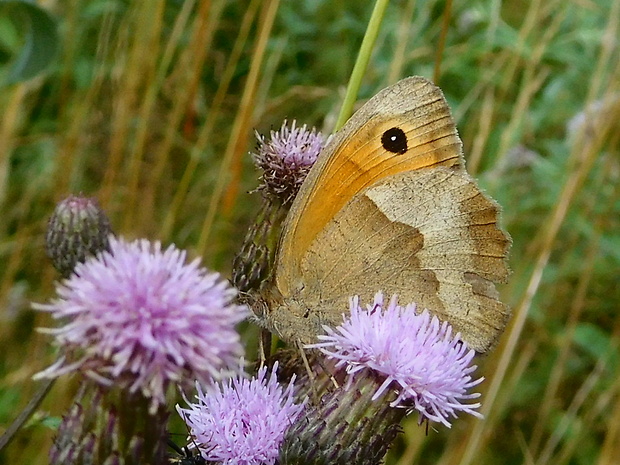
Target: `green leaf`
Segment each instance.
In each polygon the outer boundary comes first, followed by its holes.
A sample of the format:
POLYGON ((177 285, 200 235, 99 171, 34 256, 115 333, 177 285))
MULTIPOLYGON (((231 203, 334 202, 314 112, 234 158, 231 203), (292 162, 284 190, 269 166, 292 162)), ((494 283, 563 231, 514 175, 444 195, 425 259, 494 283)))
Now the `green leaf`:
POLYGON ((18 31, 22 32, 24 36, 24 43, 8 70, 5 82, 9 84, 27 80, 36 76, 45 70, 54 60, 57 54, 59 46, 59 38, 55 21, 47 12, 36 5, 26 1, 0 1, 0 16, 7 16, 14 24, 18 31))
POLYGON ((617 367, 618 363, 618 355, 609 334, 596 325, 589 323, 582 323, 577 326, 574 337, 575 344, 591 356, 593 360, 607 359, 607 366, 612 367, 617 367))

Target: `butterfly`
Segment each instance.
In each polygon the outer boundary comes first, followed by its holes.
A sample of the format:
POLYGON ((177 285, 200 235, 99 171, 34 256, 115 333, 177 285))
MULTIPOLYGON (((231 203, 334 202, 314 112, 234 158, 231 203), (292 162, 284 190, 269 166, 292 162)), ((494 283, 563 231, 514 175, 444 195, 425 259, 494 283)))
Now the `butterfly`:
POLYGON ((387 295, 398 294, 400 304, 415 302, 419 309, 426 308, 443 321, 448 321, 470 347, 483 354, 495 345, 509 318, 509 308, 501 302, 494 283, 505 282, 509 274, 507 257, 511 242, 509 235, 498 225, 499 205, 481 190, 465 169, 462 145, 442 90, 423 77, 408 77, 381 91, 360 108, 338 132, 331 137, 303 183, 285 219, 270 279, 260 292, 260 305, 254 307, 261 324, 288 342, 313 343, 324 325, 334 326, 341 323, 351 296, 356 295, 368 303, 379 290, 387 295))

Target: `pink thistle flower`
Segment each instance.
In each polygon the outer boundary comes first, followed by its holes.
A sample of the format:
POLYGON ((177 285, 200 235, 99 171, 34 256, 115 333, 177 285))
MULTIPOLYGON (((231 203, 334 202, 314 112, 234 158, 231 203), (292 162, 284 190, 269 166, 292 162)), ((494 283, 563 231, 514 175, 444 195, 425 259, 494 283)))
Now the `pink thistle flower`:
POLYGON ((196 379, 204 383, 237 372, 243 349, 235 325, 248 316, 248 308, 231 303, 237 292, 216 274, 199 266, 199 259, 186 263, 186 253, 171 245, 163 252, 159 242, 154 243, 144 240, 130 242, 110 237, 110 249, 77 265, 73 275, 57 285, 57 297, 48 304, 34 304, 33 308, 51 313, 54 319, 63 321, 62 327, 40 329, 55 337, 55 344, 63 349, 61 359, 35 376, 39 378, 51 378, 78 371, 105 386, 118 386, 151 399, 151 411, 165 402, 166 390, 173 384, 189 385, 196 379))
POLYGON ((219 384, 210 384, 204 391, 197 382, 197 403, 188 403, 189 408, 181 408, 177 405, 177 410, 189 427, 191 436, 198 445, 204 459, 227 465, 272 465, 276 463, 280 446, 289 427, 293 424, 304 408, 304 403, 294 404, 294 376, 286 387, 279 385, 276 374, 278 366, 276 361, 268 378, 266 366, 259 369, 256 378, 247 379, 240 375, 219 384))
POLYGON ((335 329, 324 326, 326 334, 318 336, 322 342, 306 346, 310 348, 317 348, 329 358, 337 360, 336 367, 345 367, 350 381, 355 377, 372 374, 382 380, 373 397, 377 399, 389 390, 397 390, 397 398, 390 403, 394 407, 405 407, 419 412, 421 422, 426 419, 438 422, 450 427, 448 417, 456 417, 459 410, 481 418, 480 413, 475 410, 480 407, 480 403, 468 404, 463 402, 480 397, 479 393, 467 393, 471 388, 482 382, 483 378, 472 380, 471 374, 477 366, 469 366, 475 355, 475 350, 467 348, 466 344, 460 340, 460 335, 452 336, 452 327, 446 322, 441 323, 437 317, 433 316, 426 310, 417 315, 415 303, 405 307, 399 306, 395 295, 385 307, 382 294, 378 293, 373 304, 365 310, 360 307, 359 298, 355 296, 351 301, 351 316, 335 329))
POLYGON ((263 172, 261 178, 262 184, 259 188, 280 199, 285 204, 289 203, 294 198, 312 166, 315 162, 325 143, 325 139, 321 132, 317 132, 314 128, 309 131, 305 125, 300 128, 296 127, 295 120, 289 129, 285 120, 279 131, 271 131, 271 136, 269 140, 257 133, 258 145, 257 153, 253 155, 255 163, 263 172))

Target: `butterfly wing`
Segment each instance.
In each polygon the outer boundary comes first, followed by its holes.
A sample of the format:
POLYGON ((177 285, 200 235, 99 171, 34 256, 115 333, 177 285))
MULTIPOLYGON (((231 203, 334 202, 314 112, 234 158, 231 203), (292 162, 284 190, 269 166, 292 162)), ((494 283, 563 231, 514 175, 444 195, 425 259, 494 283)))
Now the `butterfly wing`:
POLYGON ((402 80, 378 93, 356 112, 340 131, 331 138, 304 182, 291 208, 285 224, 277 258, 276 279, 278 288, 286 295, 291 293, 301 272, 300 265, 303 257, 318 234, 345 204, 360 191, 393 174, 435 166, 463 166, 461 144, 448 106, 440 89, 422 77, 411 77, 402 80), (389 131, 395 128, 400 129, 405 138, 403 147, 401 133, 392 134, 391 141, 389 131))
POLYGON ((441 319, 449 321, 471 347, 483 353, 494 345, 505 326, 509 315, 508 308, 499 299, 494 282, 504 282, 509 272, 505 261, 511 239, 497 227, 498 206, 478 189, 472 178, 465 172, 442 167, 430 170, 411 171, 390 176, 354 197, 319 234, 302 260, 303 287, 290 299, 306 311, 306 319, 316 319, 313 332, 322 324, 339 325, 350 295, 359 295, 366 302, 370 302, 377 291, 381 290, 388 296, 398 294, 400 303, 415 302, 421 308, 427 308, 441 319))
POLYGON ((416 77, 405 79, 379 93, 360 109, 330 141, 309 174, 293 204, 285 223, 276 258, 275 279, 263 322, 286 340, 314 341, 323 324, 335 325, 341 322, 350 295, 361 295, 367 302, 380 289, 388 295, 398 294, 402 303, 415 302, 453 324, 471 346, 482 353, 492 346, 506 323, 509 310, 499 300, 493 283, 504 281, 508 273, 506 257, 511 239, 497 227, 498 206, 478 189, 474 181, 464 170, 461 143, 447 104, 439 88, 423 78, 416 77))

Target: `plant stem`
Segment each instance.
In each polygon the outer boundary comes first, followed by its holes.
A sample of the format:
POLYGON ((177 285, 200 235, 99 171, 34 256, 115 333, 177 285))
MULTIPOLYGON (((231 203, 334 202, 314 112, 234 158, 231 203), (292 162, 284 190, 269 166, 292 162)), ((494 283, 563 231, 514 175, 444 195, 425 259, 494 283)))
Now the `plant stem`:
POLYGON ((373 47, 376 41, 380 27, 382 21, 388 4, 388 0, 377 0, 376 2, 366 31, 350 78, 345 96, 334 130, 340 129, 348 119, 352 113, 363 76, 367 68, 369 62, 373 47))

